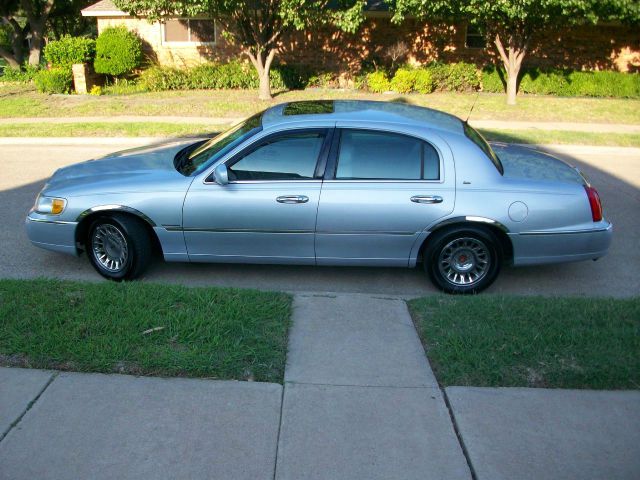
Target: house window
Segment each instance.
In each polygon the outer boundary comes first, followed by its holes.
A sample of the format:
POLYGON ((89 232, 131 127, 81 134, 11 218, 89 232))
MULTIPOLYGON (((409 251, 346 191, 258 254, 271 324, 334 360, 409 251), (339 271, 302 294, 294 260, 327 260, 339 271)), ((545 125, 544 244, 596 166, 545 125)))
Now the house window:
POLYGON ((482 31, 477 26, 473 25, 467 25, 466 29, 465 44, 465 48, 480 49, 484 49, 486 46, 486 40, 484 35, 482 31))
POLYGON ((210 44, 215 43, 215 24, 213 20, 209 19, 168 19, 163 24, 163 43, 170 43, 195 44, 210 44))

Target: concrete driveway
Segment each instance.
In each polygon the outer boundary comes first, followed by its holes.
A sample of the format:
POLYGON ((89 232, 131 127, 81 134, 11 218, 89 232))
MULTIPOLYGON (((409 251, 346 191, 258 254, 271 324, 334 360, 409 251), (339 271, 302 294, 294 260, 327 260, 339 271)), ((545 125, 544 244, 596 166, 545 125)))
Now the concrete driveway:
MULTIPOLYGON (((615 236, 609 255, 599 261, 553 266, 505 269, 489 292, 495 293, 628 296, 640 293, 640 251, 637 247, 640 229, 640 156, 635 149, 616 155, 585 151, 584 147, 579 153, 560 155, 586 172, 600 192, 607 216, 615 225, 615 236)), ((24 232, 24 218, 44 182, 56 168, 120 149, 113 145, 54 146, 50 145, 9 145, 1 145, 2 173, 0 177, 0 222, 3 227, 0 233, 0 276, 15 278, 29 278, 43 276, 82 280, 100 280, 85 257, 75 258, 41 250, 31 246, 24 232)), ((144 278, 156 282, 177 282, 192 285, 219 285, 273 290, 351 292, 397 295, 408 297, 436 292, 420 269, 353 268, 187 264, 167 264, 158 261, 144 278)))

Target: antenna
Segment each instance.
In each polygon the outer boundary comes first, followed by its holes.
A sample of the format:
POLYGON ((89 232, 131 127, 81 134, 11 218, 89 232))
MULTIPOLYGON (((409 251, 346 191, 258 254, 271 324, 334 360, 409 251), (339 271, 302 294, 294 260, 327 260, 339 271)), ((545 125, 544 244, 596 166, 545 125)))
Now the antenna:
POLYGON ((480 91, 478 91, 473 103, 470 109, 466 119, 465 118, 465 123, 468 123, 468 121, 473 110, 476 104, 479 97, 480 91))

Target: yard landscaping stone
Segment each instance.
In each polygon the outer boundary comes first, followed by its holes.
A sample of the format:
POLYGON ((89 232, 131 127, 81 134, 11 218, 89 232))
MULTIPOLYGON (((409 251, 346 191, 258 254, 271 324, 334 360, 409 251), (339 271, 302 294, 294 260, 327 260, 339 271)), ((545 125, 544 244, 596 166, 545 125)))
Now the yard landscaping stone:
POLYGON ((603 479, 634 480, 640 478, 640 391, 602 391, 514 388, 447 387, 446 391, 454 416, 478 480, 526 479, 603 479))
POLYGON ((31 402, 35 400, 53 376, 54 372, 38 370, 11 368, 0 368, 0 438, 8 431, 13 423, 17 421, 20 417, 28 408, 31 402))
POLYGON ((26 479, 174 479, 178 478, 248 480, 273 479, 282 387, 278 384, 177 379, 147 378, 113 375, 63 373, 59 375, 25 416, 0 444, 0 478, 16 480, 26 479))

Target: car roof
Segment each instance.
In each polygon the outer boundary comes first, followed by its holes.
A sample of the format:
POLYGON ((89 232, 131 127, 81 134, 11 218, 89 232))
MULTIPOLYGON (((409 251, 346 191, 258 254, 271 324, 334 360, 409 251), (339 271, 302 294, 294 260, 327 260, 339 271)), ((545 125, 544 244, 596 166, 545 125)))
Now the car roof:
POLYGON ((293 122, 322 120, 331 121, 348 121, 379 122, 412 125, 438 129, 457 134, 464 134, 462 120, 452 115, 433 109, 411 105, 405 103, 351 100, 318 100, 283 103, 268 109, 262 114, 262 126, 269 127, 293 122))

